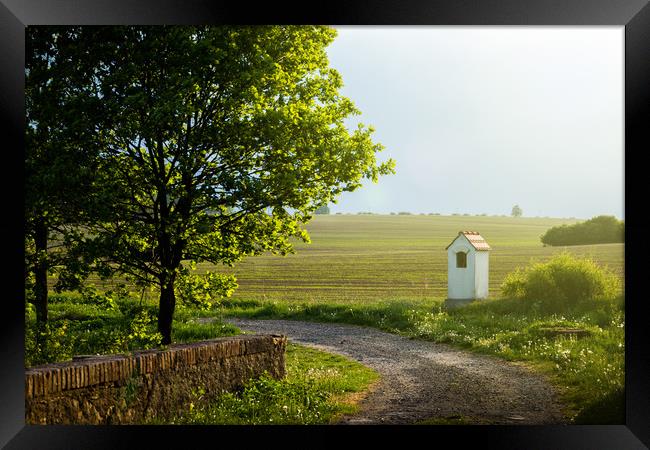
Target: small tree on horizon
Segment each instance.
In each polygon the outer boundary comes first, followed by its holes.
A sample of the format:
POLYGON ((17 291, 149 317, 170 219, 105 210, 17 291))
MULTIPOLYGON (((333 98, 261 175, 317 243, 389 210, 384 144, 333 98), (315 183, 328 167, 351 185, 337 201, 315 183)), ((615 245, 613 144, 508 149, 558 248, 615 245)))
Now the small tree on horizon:
POLYGON ((330 209, 327 205, 323 205, 319 207, 314 211, 314 214, 319 215, 329 215, 330 213, 330 209))
POLYGON ((511 216, 514 217, 521 217, 523 213, 523 212, 519 205, 514 205, 511 212, 511 216))

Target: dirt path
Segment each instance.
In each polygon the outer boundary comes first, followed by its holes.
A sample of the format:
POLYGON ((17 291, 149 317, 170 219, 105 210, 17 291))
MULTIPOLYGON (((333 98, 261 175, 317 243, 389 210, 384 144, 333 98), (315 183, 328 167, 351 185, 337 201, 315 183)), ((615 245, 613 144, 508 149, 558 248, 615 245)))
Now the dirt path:
POLYGON ((459 417, 472 423, 493 424, 565 424, 554 389, 540 376, 525 368, 494 357, 474 354, 431 342, 410 339, 365 327, 347 325, 275 320, 226 319, 243 330, 251 332, 285 334, 291 341, 350 357, 378 371, 382 378, 360 403, 360 413, 342 419, 342 424, 411 424, 422 420, 435 418, 446 419, 459 417))

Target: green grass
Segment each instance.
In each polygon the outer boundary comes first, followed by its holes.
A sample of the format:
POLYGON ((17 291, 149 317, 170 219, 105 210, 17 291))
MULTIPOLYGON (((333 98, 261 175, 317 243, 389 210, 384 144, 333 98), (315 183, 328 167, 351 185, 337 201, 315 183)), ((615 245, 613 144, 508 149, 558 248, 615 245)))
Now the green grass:
POLYGON ((375 371, 344 357, 293 344, 287 344, 286 361, 287 376, 282 381, 265 376, 249 381, 240 392, 222 394, 216 401, 206 404, 193 404, 190 410, 163 423, 189 425, 187 424, 262 425, 326 424, 335 422, 342 414, 350 414, 357 411, 358 393, 362 392, 378 379, 378 375, 375 371))
POLYGON ((210 339, 217 337, 239 334, 239 329, 233 325, 219 322, 199 323, 190 320, 186 322, 175 323, 172 333, 172 340, 176 343, 187 343, 210 339))
MULTIPOLYGON (((447 343, 533 365, 549 376, 559 389, 568 407, 568 416, 597 423, 621 416, 617 412, 608 418, 601 411, 620 411, 620 393, 624 386, 624 311, 622 299, 597 304, 592 307, 551 314, 536 305, 499 298, 501 285, 508 273, 536 262, 545 262, 564 251, 580 257, 589 257, 599 265, 611 269, 622 281, 624 273, 624 243, 563 247, 544 247, 538 238, 550 227, 577 222, 569 219, 520 218, 480 216, 361 215, 316 216, 307 227, 313 243, 296 245, 297 253, 286 257, 265 255, 243 261, 233 268, 215 268, 236 275, 239 286, 232 298, 224 301, 223 307, 209 312, 180 307, 175 317, 175 339, 188 339, 228 330, 217 325, 210 331, 191 322, 196 316, 240 316, 340 322, 373 326, 395 333, 447 343), (493 248, 490 254, 490 301, 448 312, 441 306, 447 293, 447 257, 445 248, 461 230, 479 231, 493 248), (553 327, 582 328, 590 333, 588 337, 575 338, 549 335, 542 330, 553 327)), ((53 301, 52 316, 73 321, 85 318, 125 327, 124 322, 100 308, 69 303, 58 309, 53 301)), ((144 303, 152 313, 156 310, 156 294, 145 292, 144 303)), ((199 270, 216 269, 208 264, 199 264, 199 270)))
MULTIPOLYGON (((543 247, 539 238, 549 227, 577 222, 569 219, 523 218, 478 216, 336 215, 332 216, 316 216, 308 226, 313 243, 297 245, 297 254, 283 257, 269 255, 244 261, 231 271, 236 274, 240 287, 226 306, 227 314, 253 317, 280 318, 349 323, 374 326, 395 333, 452 344, 472 350, 528 363, 549 376, 560 391, 567 406, 567 414, 580 422, 585 411, 622 411, 617 396, 613 394, 624 388, 624 311, 622 299, 550 315, 539 307, 501 299, 500 287, 508 273, 536 262, 546 262, 564 251, 579 257, 589 257, 596 263, 611 270, 623 281, 624 273, 624 244, 607 244, 565 247, 543 247), (442 303, 446 296, 447 258, 445 248, 461 229, 479 231, 490 244, 490 301, 453 311, 443 310, 442 303), (549 336, 539 330, 550 327, 584 328, 591 333, 588 337, 549 336), (604 402, 607 407, 596 408, 604 402)), ((621 415, 617 413, 588 418, 593 423, 605 422, 621 415)))
MULTIPOLYGON (((284 302, 259 303, 251 302, 234 302, 227 312, 233 316, 257 318, 274 318, 328 322, 339 322, 372 326, 405 336, 451 344, 476 352, 494 355, 512 361, 524 362, 543 373, 557 386, 567 407, 565 412, 569 418, 581 417, 583 412, 605 402, 607 406, 599 410, 622 411, 622 406, 611 393, 624 389, 624 314, 621 300, 603 301, 596 305, 586 305, 558 314, 549 314, 524 301, 508 299, 494 299, 446 311, 442 301, 417 302, 397 301, 371 305, 356 303, 317 305, 310 303, 284 302), (548 329, 579 329, 590 333, 585 337, 566 336, 549 334, 548 329)), ((595 423, 611 423, 601 416, 595 423)))
MULTIPOLYGON (((36 327, 34 308, 28 305, 25 318, 25 367, 42 364, 70 360, 74 355, 127 353, 132 351, 157 347, 159 341, 156 319, 157 310, 156 305, 150 302, 141 304, 138 299, 128 297, 119 299, 113 307, 84 302, 80 295, 73 293, 51 294, 48 326, 41 344, 37 344, 36 334, 40 332, 36 327)), ((205 312, 179 305, 174 318, 172 333, 174 343, 188 342, 238 334, 240 329, 219 320, 219 312, 205 312), (217 318, 214 322, 202 324, 196 322, 196 318, 207 315, 217 318)))

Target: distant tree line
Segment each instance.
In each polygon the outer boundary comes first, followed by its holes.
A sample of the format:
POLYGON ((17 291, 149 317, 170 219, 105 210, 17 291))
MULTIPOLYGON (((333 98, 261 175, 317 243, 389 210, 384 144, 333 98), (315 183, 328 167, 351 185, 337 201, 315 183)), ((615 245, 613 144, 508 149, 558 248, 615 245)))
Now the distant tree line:
POLYGON ((617 243, 624 242, 624 222, 617 219, 613 216, 609 216, 601 215, 586 221, 572 225, 563 225, 550 228, 545 234, 541 236, 541 242, 546 245, 556 246, 567 245, 579 245, 609 243, 617 243))

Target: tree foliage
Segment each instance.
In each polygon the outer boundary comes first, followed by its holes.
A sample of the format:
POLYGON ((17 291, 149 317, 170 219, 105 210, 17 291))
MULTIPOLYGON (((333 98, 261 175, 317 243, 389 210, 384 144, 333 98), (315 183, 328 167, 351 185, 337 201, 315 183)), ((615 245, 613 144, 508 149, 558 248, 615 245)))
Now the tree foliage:
POLYGON ((550 228, 545 234, 541 236, 541 242, 547 245, 555 246, 582 245, 608 243, 617 243, 624 242, 624 222, 617 219, 613 216, 608 216, 603 215, 572 225, 563 225, 550 228))
POLYGON ((514 205, 511 212, 511 216, 514 217, 521 217, 523 214, 523 212, 520 206, 518 205, 514 205))
POLYGON ((83 265, 77 257, 73 257, 64 250, 72 247, 79 234, 78 225, 92 217, 100 217, 103 202, 97 202, 92 189, 101 140, 97 136, 95 127, 101 113, 100 102, 90 72, 94 56, 83 52, 80 46, 83 36, 82 27, 27 27, 26 33, 25 93, 26 97, 25 160, 25 267, 27 299, 35 304, 38 323, 47 322, 47 275, 54 270, 64 270, 69 275, 61 278, 56 288, 77 287, 83 265))
POLYGON ((314 214, 321 215, 326 215, 330 214, 330 209, 327 205, 323 205, 319 207, 314 211, 314 214))
POLYGON ((84 116, 89 108, 101 109, 93 127, 95 143, 101 143, 99 166, 94 172, 93 187, 105 200, 111 214, 87 223, 88 232, 79 248, 79 258, 97 262, 101 254, 103 266, 146 284, 156 284, 160 290, 158 326, 164 344, 171 341, 171 324, 177 296, 183 300, 214 302, 231 293, 235 286, 234 278, 217 273, 195 271, 196 262, 231 265, 245 257, 270 252, 282 255, 293 251, 291 237, 309 241, 304 225, 317 207, 361 186, 363 179, 377 180, 380 175, 393 172, 393 162, 377 163, 376 155, 383 147, 371 140, 372 128, 361 125, 351 132, 342 122, 351 115, 360 114, 351 101, 340 95, 341 77, 328 63, 325 47, 335 38, 336 30, 321 26, 175 27, 87 27, 78 43, 80 54, 95 56, 81 59, 85 80, 95 89, 86 93, 85 101, 72 108, 72 115, 84 116))

